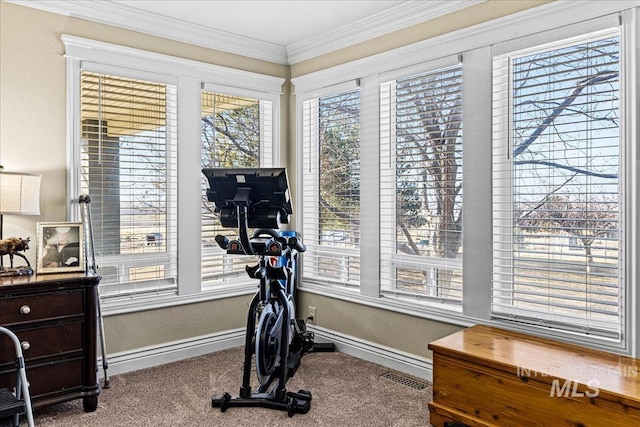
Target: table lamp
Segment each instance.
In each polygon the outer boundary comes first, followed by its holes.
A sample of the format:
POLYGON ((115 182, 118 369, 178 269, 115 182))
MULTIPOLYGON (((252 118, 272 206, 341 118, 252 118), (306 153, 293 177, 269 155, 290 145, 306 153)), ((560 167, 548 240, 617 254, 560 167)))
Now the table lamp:
POLYGON ((26 257, 19 252, 28 249, 29 239, 21 239, 13 237, 4 239, 3 232, 3 215, 7 214, 16 215, 40 215, 40 188, 41 176, 32 174, 24 173, 4 172, 0 166, 0 271, 6 274, 11 275, 32 274, 33 271, 26 257), (28 268, 18 268, 14 269, 12 265, 10 270, 4 270, 3 259, 3 255, 9 255, 13 263, 13 255, 21 256, 27 262, 28 268))

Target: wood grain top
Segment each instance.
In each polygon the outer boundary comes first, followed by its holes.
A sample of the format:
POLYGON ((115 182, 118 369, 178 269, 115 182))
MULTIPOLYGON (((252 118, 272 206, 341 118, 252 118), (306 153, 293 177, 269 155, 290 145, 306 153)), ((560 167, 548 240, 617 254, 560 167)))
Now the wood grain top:
POLYGON ((539 381, 551 383, 555 379, 564 379, 584 384, 597 384, 601 395, 610 394, 609 398, 640 408, 640 360, 629 357, 541 338, 481 325, 477 325, 431 343, 427 346, 436 354, 444 354, 476 363, 522 377, 534 378, 539 381))

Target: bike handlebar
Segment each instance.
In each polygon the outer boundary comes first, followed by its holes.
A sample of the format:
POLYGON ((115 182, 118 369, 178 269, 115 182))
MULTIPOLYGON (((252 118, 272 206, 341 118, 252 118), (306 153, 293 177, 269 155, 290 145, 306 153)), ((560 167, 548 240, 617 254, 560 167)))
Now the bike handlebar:
POLYGON ((301 253, 306 251, 306 247, 299 239, 299 238, 294 236, 289 238, 288 245, 292 248, 301 253))

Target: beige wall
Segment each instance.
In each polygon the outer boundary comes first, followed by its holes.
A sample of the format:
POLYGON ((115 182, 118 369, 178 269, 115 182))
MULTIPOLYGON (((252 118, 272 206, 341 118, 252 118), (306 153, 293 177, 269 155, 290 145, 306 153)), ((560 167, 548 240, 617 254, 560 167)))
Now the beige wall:
MULTIPOLYGON (((66 219, 66 101, 64 48, 59 35, 67 34, 285 78, 295 77, 379 53, 543 4, 549 1, 504 1, 490 0, 479 5, 316 58, 289 67, 189 45, 2 2, 0 8, 0 161, 7 170, 39 173, 43 175, 41 206, 42 215, 35 217, 6 217, 4 234, 35 238, 36 221, 60 221, 66 219)), ((112 353, 174 341, 244 326, 249 296, 108 317, 105 322, 108 351, 112 353)), ((361 339, 428 358, 427 343, 458 330, 456 326, 302 292, 298 306, 301 318, 309 305, 317 306, 319 326, 361 339)), ((281 116, 282 161, 290 170, 290 176, 295 176, 295 98, 291 95, 288 83, 284 89, 281 116)), ((34 250, 27 254, 33 264, 34 250)))
POLYGON ((298 298, 297 311, 300 317, 307 317, 307 306, 316 307, 317 326, 365 341, 373 343, 407 353, 430 359, 432 354, 427 348, 428 343, 434 340, 451 334, 463 328, 451 324, 420 318, 409 315, 327 297, 307 292, 301 292, 298 298))
POLYGON ((124 352, 137 348, 151 347, 167 343, 243 327, 246 325, 247 309, 252 296, 245 296, 220 300, 146 311, 136 312, 107 317, 104 321, 106 345, 109 354, 124 352))

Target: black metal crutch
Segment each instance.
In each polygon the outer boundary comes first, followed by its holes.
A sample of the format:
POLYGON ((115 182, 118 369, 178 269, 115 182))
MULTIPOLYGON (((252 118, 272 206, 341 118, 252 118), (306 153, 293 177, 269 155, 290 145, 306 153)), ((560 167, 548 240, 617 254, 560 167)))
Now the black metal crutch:
MULTIPOLYGON (((87 271, 89 268, 95 273, 97 273, 97 268, 91 212, 90 206, 91 198, 89 195, 80 195, 78 201, 81 207, 81 213, 82 219, 85 229, 85 241, 90 242, 86 245, 85 254, 85 264, 87 271), (91 253, 91 263, 89 263, 89 250, 91 253)), ((102 313, 99 292, 96 299, 97 309, 98 331, 100 336, 100 340, 102 360, 102 364, 104 376, 104 384, 103 388, 108 389, 110 386, 107 370, 108 370, 108 362, 106 352, 106 348, 102 313)))

